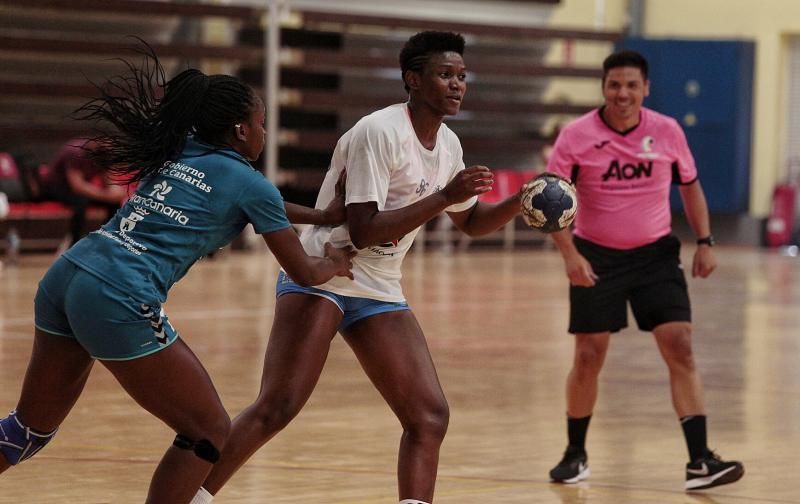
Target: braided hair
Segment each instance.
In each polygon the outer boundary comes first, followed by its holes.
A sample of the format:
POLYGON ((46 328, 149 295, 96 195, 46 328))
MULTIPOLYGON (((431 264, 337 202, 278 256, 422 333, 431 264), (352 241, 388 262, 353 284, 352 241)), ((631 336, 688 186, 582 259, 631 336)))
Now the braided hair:
POLYGON ((200 140, 211 145, 225 145, 226 136, 236 123, 246 121, 257 101, 254 91, 239 79, 226 75, 207 75, 196 69, 186 69, 167 81, 164 69, 152 48, 141 40, 145 48, 134 49, 143 56, 139 66, 123 58, 118 59, 127 67, 128 73, 114 76, 102 85, 94 85, 100 95, 77 109, 73 114, 75 119, 91 121, 94 125, 96 147, 89 152, 90 157, 109 172, 131 182, 139 181, 157 173, 164 163, 174 159, 183 149, 187 135, 192 134, 200 140))
POLYGON ((465 45, 465 41, 462 35, 453 32, 431 31, 423 31, 411 37, 406 43, 400 53, 399 58, 402 76, 406 92, 411 90, 405 82, 405 75, 407 71, 413 71, 421 73, 433 55, 449 52, 455 52, 463 56, 465 45))

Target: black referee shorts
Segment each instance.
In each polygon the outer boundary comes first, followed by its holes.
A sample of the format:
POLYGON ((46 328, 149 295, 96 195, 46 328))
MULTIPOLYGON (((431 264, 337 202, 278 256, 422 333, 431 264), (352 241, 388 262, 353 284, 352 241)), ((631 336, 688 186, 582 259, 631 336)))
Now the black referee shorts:
POLYGON ((627 327, 627 303, 629 302, 638 326, 642 331, 651 331, 660 324, 677 321, 691 321, 691 311, 687 285, 680 259, 680 242, 675 236, 665 236, 652 243, 629 250, 614 249, 601 246, 575 236, 574 241, 578 250, 589 262, 599 278, 593 287, 570 286, 570 333, 616 332, 627 327))

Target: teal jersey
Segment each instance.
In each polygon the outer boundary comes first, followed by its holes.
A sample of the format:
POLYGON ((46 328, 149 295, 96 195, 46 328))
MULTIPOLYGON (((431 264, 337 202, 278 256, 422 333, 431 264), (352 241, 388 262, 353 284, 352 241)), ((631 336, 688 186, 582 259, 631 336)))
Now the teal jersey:
POLYGON ((289 228, 283 200, 277 188, 249 164, 246 159, 232 149, 220 149, 188 138, 183 151, 176 160, 165 163, 159 173, 142 181, 135 193, 102 228, 88 235, 65 253, 66 259, 143 302, 165 302, 168 291, 198 259, 230 243, 251 222, 256 232, 262 234, 289 228))

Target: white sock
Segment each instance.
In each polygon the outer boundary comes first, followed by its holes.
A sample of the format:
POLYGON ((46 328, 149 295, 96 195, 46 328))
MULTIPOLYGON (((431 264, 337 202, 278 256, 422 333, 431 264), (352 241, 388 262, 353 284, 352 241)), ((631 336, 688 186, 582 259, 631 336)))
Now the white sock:
POLYGON ((191 504, 211 504, 213 500, 214 496, 202 487, 201 487, 190 503, 191 504))
POLYGON ((399 504, 430 504, 423 501, 418 500, 414 499, 405 499, 401 501, 400 500, 399 504))

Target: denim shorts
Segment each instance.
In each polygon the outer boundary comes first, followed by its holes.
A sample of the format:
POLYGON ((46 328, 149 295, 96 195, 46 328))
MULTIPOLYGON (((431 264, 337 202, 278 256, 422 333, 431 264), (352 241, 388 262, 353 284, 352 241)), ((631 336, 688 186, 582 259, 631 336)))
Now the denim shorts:
POLYGON ((159 303, 144 303, 84 270, 62 257, 53 264, 39 284, 35 299, 35 327, 47 333, 74 339, 94 358, 101 360, 131 360, 162 350, 175 341, 178 335, 159 303))
POLYGON ((341 331, 360 320, 376 314, 410 309, 406 302, 388 302, 366 298, 345 296, 312 287, 304 287, 295 283, 285 272, 281 271, 278 277, 276 288, 276 298, 290 292, 310 294, 326 298, 336 304, 344 315, 339 327, 341 331))

